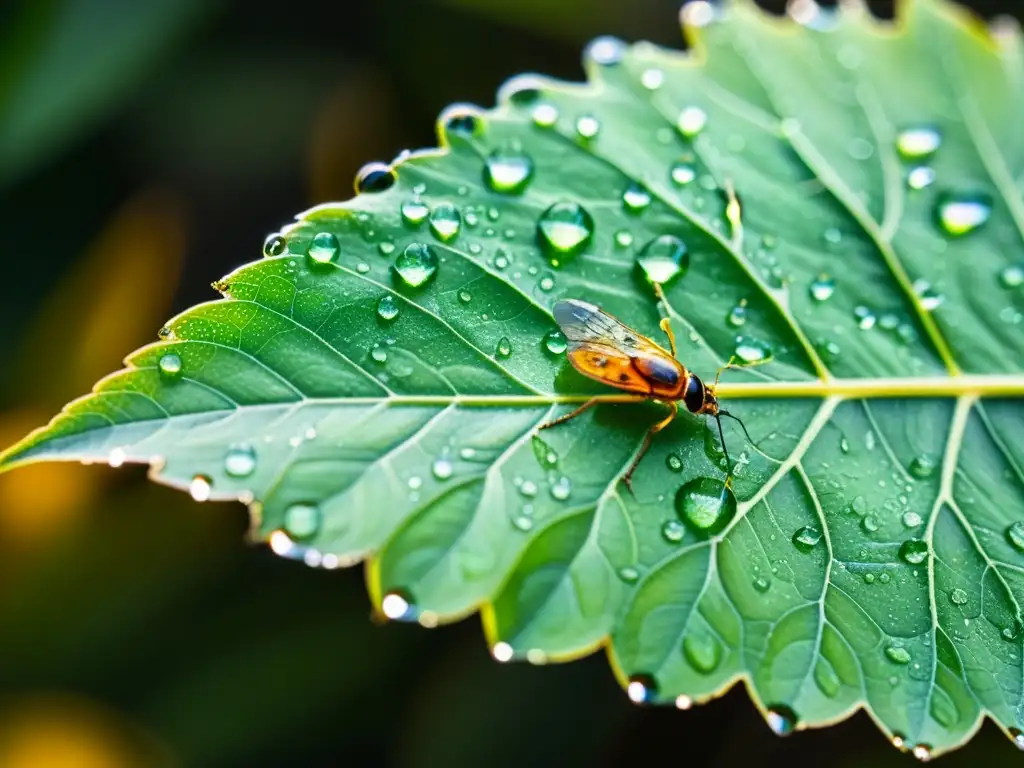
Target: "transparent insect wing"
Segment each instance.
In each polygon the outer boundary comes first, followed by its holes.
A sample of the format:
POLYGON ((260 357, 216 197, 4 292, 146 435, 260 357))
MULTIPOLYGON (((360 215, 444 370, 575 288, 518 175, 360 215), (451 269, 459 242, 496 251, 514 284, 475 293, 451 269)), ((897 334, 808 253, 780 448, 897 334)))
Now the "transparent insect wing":
POLYGON ((638 334, 613 317, 594 305, 580 300, 571 299, 558 302, 553 306, 553 315, 563 333, 570 342, 601 341, 623 347, 635 347, 638 343, 638 334))

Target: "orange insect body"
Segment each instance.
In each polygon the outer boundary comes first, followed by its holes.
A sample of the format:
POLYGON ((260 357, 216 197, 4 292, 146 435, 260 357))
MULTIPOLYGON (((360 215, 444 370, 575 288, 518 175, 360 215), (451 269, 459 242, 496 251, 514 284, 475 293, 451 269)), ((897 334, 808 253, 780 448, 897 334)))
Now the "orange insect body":
MULTIPOLYGON (((706 386, 703 381, 675 359, 675 339, 667 318, 660 324, 670 341, 671 353, 596 306, 582 301, 571 299, 557 302, 553 308, 553 314, 568 342, 568 359, 575 369, 585 376, 623 390, 666 402, 671 405, 671 411, 667 417, 650 428, 639 451, 622 479, 631 489, 631 476, 655 434, 665 428, 676 417, 678 401, 682 401, 690 412, 715 417, 719 422, 719 431, 722 438, 720 415, 731 416, 725 411, 721 410, 713 386, 706 386)), ((544 429, 569 420, 596 404, 600 400, 595 397, 574 411, 539 427, 544 429)))

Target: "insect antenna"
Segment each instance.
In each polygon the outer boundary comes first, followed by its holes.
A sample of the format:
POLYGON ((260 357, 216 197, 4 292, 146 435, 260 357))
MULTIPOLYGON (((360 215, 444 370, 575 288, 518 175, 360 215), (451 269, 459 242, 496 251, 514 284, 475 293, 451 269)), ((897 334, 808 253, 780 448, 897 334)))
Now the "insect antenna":
POLYGON ((720 410, 718 414, 731 418, 739 423, 747 439, 752 445, 756 446, 757 444, 749 434, 742 420, 725 410, 720 410))
POLYGON ((732 475, 732 468, 733 466, 728 453, 724 437, 724 432, 722 426, 720 415, 721 411, 715 414, 717 424, 720 435, 720 439, 727 464, 727 485, 731 485, 732 475))

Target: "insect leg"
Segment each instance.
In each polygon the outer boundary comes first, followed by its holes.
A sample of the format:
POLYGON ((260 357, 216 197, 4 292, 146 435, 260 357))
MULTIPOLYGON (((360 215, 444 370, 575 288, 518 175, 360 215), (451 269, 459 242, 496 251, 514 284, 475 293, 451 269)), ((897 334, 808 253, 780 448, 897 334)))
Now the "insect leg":
POLYGON ((660 326, 662 330, 668 338, 670 345, 670 350, 673 357, 676 357, 676 342, 674 333, 671 327, 668 306, 662 287, 660 283, 653 283, 656 296, 665 308, 666 316, 661 319, 660 326))
POLYGON ((595 405, 599 404, 600 398, 594 397, 589 400, 569 413, 559 417, 551 421, 545 423, 537 427, 537 431, 555 426, 566 422, 574 418, 595 405))
POLYGON ((653 436, 669 425, 674 419, 678 412, 678 404, 674 401, 670 403, 671 410, 668 415, 661 421, 653 425, 647 432, 645 436, 640 449, 634 458, 630 466, 622 477, 623 482, 632 494, 632 488, 631 479, 634 472, 639 463, 649 448, 653 436))

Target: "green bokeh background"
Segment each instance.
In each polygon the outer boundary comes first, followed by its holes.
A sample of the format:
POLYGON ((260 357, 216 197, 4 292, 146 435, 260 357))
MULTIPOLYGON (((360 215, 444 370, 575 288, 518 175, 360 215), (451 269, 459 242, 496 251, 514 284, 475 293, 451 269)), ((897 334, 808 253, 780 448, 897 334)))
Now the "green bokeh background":
MULTIPOLYGON (((678 0, 349 0, 324 6, 311 0, 266 4, 202 0, 11 0, 0 5, 0 346, 0 443, 8 445, 154 335, 162 321, 188 305, 216 297, 208 283, 259 255, 263 237, 312 204, 352 196, 352 176, 363 163, 434 144, 434 117, 449 102, 492 103, 500 82, 521 71, 535 71, 577 81, 583 45, 602 32, 679 47, 678 0)), ((895 752, 863 714, 827 730, 775 738, 740 689, 688 713, 631 706, 600 654, 566 666, 499 665, 489 658, 477 617, 438 630, 372 623, 360 569, 316 571, 243 541, 248 522, 242 505, 196 504, 183 495, 148 483, 140 470, 44 466, 0 476, 0 765, 372 766, 865 765, 911 764, 913 758, 895 752)), ((988 723, 970 746, 941 760, 944 766, 1014 764, 1021 755, 988 723)), ((973 2, 978 13, 1024 15, 1018 0, 973 2)))

